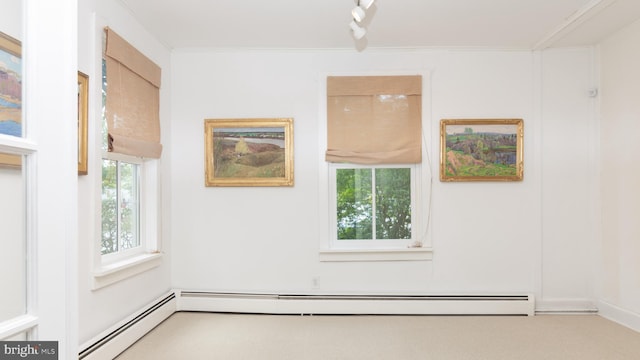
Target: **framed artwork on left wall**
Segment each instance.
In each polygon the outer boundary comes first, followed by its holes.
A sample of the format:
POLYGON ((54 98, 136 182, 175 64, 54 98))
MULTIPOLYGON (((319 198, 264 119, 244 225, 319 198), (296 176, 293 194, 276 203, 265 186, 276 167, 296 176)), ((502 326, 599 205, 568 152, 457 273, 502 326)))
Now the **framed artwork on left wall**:
MULTIPOLYGON (((0 134, 19 137, 23 137, 22 130, 22 72, 21 43, 17 40, 1 32, 0 33, 0 134)), ((13 167, 20 167, 22 161, 20 155, 6 154, 2 153, 0 156, 0 166, 13 167)))
POLYGON ((78 175, 87 175, 88 171, 88 158, 87 154, 88 148, 87 149, 88 135, 88 91, 89 79, 87 75, 81 72, 78 72, 78 130, 78 175))

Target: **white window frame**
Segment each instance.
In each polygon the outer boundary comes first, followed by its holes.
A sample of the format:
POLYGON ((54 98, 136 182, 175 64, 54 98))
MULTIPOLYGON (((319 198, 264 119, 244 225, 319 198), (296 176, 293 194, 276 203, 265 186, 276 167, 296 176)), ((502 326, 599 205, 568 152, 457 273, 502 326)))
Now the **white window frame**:
POLYGON ((347 240, 337 240, 337 230, 335 169, 340 168, 370 168, 375 167, 379 168, 384 166, 361 166, 353 164, 338 164, 330 163, 325 160, 325 147, 327 143, 327 130, 326 126, 327 112, 327 99, 326 82, 328 76, 361 76, 384 75, 413 75, 420 74, 423 78, 423 89, 429 89, 429 73, 424 71, 414 72, 383 72, 374 73, 321 74, 318 81, 319 87, 319 119, 318 124, 320 165, 318 189, 319 199, 319 260, 323 262, 378 261, 424 261, 432 259, 431 235, 430 221, 431 213, 431 202, 432 174, 427 141, 430 132, 430 115, 425 109, 429 109, 429 91, 423 91, 422 102, 423 113, 422 118, 422 152, 423 164, 393 164, 388 167, 412 167, 412 237, 412 241, 392 240, 365 240, 361 241, 347 240))

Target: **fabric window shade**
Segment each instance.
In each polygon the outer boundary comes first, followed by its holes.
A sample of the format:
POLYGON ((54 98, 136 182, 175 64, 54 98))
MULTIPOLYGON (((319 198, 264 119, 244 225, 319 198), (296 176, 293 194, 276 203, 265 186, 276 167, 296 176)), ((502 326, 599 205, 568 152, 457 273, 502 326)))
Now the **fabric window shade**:
POLYGON ((147 158, 160 158, 162 150, 160 139, 159 104, 159 93, 161 74, 161 68, 150 60, 111 29, 106 28, 106 44, 105 49, 107 93, 105 107, 108 135, 108 150, 113 152, 147 158))
POLYGON ((346 77, 327 77, 327 142, 326 161, 371 165, 385 164, 421 163, 421 130, 422 76, 346 76, 346 77))

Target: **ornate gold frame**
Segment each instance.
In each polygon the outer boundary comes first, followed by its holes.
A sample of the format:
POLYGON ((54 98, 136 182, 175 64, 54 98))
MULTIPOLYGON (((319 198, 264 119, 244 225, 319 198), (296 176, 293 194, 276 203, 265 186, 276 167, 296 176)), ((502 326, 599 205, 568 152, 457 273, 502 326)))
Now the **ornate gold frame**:
POLYGON ((440 123, 440 180, 444 182, 469 181, 521 181, 523 177, 523 119, 443 119, 440 123), (458 150, 451 150, 454 140, 457 144, 458 150), (447 145, 447 136, 450 136, 450 143, 447 145), (456 131, 455 141, 452 131, 456 131))
POLYGON ((294 181, 293 158, 293 118, 279 118, 269 119, 261 118, 259 119, 205 119, 204 123, 205 143, 205 186, 209 187, 216 186, 293 186, 294 181), (282 141, 284 145, 283 154, 278 154, 281 150, 267 149, 261 149, 270 145, 261 145, 251 141, 245 141, 245 137, 252 139, 270 139, 283 137, 282 141), (282 176, 269 176, 271 171, 283 172, 282 176), (214 132, 219 133, 220 142, 214 141, 214 132), (221 176, 221 172, 228 173, 221 176))
POLYGON ((88 75, 78 71, 77 82, 78 80, 78 175, 87 175, 88 171, 88 158, 87 153, 88 145, 88 92, 89 80, 88 75))

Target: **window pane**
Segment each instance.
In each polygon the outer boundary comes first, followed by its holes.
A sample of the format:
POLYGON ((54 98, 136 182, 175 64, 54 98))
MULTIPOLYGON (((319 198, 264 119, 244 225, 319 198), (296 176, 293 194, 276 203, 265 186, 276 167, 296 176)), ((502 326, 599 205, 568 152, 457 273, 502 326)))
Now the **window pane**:
POLYGON ((118 201, 117 186, 117 161, 103 159, 102 172, 102 229, 101 254, 110 254, 118 251, 118 243, 117 239, 118 229, 118 210, 117 205, 118 201))
POLYGON ((0 200, 0 257, 0 282, 2 289, 0 299, 0 323, 26 313, 26 244, 25 221, 26 208, 24 188, 25 180, 21 166, 22 160, 20 156, 11 155, 0 153, 0 200))
POLYGON ((102 150, 107 152, 108 146, 108 134, 106 116, 106 100, 107 92, 106 69, 106 63, 105 59, 102 59, 102 150))
POLYGON ((372 223, 373 219, 372 206, 372 174, 371 169, 336 169, 337 229, 338 233, 337 236, 338 240, 361 239, 372 239, 372 223))
POLYGON ((120 213, 120 242, 121 250, 124 250, 139 246, 138 225, 139 221, 138 210, 138 165, 120 162, 120 213))
POLYGON ((376 239, 411 239, 411 173, 410 168, 381 168, 375 170, 376 192, 376 239))

